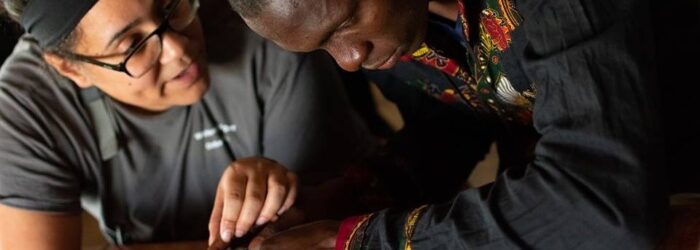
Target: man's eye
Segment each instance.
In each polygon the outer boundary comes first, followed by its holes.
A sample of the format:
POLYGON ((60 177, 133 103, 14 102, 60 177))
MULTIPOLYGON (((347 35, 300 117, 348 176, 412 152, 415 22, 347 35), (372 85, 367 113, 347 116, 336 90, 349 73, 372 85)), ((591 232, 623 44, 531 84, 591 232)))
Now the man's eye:
POLYGON ((351 18, 348 19, 342 23, 338 26, 337 30, 343 30, 352 25, 352 23, 353 19, 351 18))

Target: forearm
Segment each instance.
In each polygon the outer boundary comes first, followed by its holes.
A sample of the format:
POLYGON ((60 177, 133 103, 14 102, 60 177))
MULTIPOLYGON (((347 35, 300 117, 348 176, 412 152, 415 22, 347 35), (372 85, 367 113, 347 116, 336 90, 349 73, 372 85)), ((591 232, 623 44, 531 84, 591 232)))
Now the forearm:
POLYGON ((20 250, 26 249, 49 250, 69 250, 80 249, 81 233, 81 222, 79 214, 54 214, 41 212, 37 212, 0 205, 0 241, 0 249, 5 250, 11 250, 15 249, 20 250))
MULTIPOLYGON (((654 228, 658 228, 657 220, 662 217, 664 200, 663 192, 653 190, 655 183, 649 182, 650 176, 646 174, 632 173, 632 177, 616 179, 598 180, 568 171, 559 171, 549 166, 531 166, 521 174, 514 171, 505 172, 493 185, 461 192, 452 202, 415 209, 392 209, 376 213, 362 225, 355 227, 360 229, 350 242, 359 242, 370 249, 402 249, 409 239, 414 249, 477 249, 500 248, 569 249, 575 246, 591 249, 618 249, 625 246, 650 247, 654 242, 654 228)), ((598 172, 591 175, 603 176, 611 173, 598 172)))
POLYGON ((527 42, 514 44, 508 51, 536 85, 537 91, 533 125, 542 136, 536 147, 534 160, 527 165, 513 166, 498 177, 495 183, 481 188, 463 191, 452 202, 427 207, 416 223, 414 232, 405 237, 412 208, 380 211, 365 223, 362 239, 350 239, 372 249, 400 249, 409 239, 415 249, 496 249, 508 248, 541 249, 598 249, 651 248, 658 234, 659 222, 667 204, 661 160, 663 156, 658 112, 651 66, 647 51, 649 38, 644 25, 647 19, 645 1, 590 2, 533 0, 519 2, 518 6, 525 21, 519 34, 527 42))

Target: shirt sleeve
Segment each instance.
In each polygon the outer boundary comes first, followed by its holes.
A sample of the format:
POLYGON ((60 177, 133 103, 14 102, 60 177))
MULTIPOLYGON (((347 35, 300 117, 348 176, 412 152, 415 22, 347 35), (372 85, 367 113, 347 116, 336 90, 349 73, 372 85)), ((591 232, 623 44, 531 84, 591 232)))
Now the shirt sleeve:
POLYGON ((68 111, 70 105, 61 95, 55 75, 49 74, 47 66, 40 58, 37 50, 33 50, 24 42, 20 42, 15 52, 7 61, 0 72, 0 203, 18 208, 52 212, 73 212, 80 211, 80 190, 81 184, 78 172, 74 164, 68 163, 78 158, 75 156, 88 150, 76 150, 75 145, 90 145, 85 137, 75 136, 80 127, 65 121, 76 117, 77 112, 68 111), (41 100, 54 100, 50 104, 41 100))
POLYGON ((667 203, 660 169, 663 154, 650 55, 651 38, 646 25, 649 20, 646 1, 614 1, 524 0, 515 2, 525 21, 521 26, 528 42, 512 47, 529 78, 535 82, 537 93, 534 114, 534 125, 541 137, 535 149, 535 160, 524 166, 512 167, 501 174, 493 184, 480 188, 463 191, 450 202, 413 209, 390 209, 376 213, 356 226, 342 248, 364 247, 370 249, 438 249, 648 249, 653 247, 660 227, 659 221, 667 203))
POLYGON ((360 159, 372 149, 373 141, 367 128, 353 108, 347 98, 343 84, 336 68, 328 56, 322 53, 300 54, 286 52, 271 43, 265 43, 268 55, 264 73, 260 77, 262 84, 259 91, 264 108, 263 137, 264 155, 280 162, 303 176, 306 183, 312 185, 340 173, 339 168, 360 159))

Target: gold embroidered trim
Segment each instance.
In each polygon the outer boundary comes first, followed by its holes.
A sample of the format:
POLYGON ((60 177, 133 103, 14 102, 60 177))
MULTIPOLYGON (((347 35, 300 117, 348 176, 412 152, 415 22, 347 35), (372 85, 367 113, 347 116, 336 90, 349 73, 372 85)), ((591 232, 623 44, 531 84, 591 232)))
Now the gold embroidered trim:
POLYGON ((404 250, 412 250, 411 243, 411 239, 414 233, 415 227, 420 217, 429 205, 424 205, 420 207, 415 209, 409 213, 406 224, 405 225, 405 232, 404 236, 405 240, 404 250))
POLYGON ((360 220, 360 222, 356 224, 347 240, 346 241, 344 247, 345 250, 349 250, 350 249, 350 245, 358 230, 360 228, 367 222, 372 215, 373 214, 371 214, 363 216, 362 220, 360 220))

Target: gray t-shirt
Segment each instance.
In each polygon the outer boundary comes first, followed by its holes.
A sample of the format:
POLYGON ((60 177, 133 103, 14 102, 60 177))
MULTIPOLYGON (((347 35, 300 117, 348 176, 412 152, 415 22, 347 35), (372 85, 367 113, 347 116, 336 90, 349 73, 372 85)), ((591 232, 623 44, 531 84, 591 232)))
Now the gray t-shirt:
POLYGON ((204 239, 207 235, 207 225, 220 175, 230 162, 244 157, 262 155, 275 160, 299 173, 303 182, 312 183, 334 174, 340 164, 361 157, 370 144, 365 128, 349 105, 332 62, 325 54, 297 54, 286 52, 255 35, 237 21, 208 18, 217 25, 208 26, 204 19, 211 80, 210 88, 202 100, 191 106, 173 108, 156 115, 142 115, 105 96, 104 102, 118 134, 119 150, 115 156, 103 163, 93 121, 76 85, 59 75, 45 64, 35 43, 23 38, 0 71, 0 203, 25 209, 56 212, 77 212, 83 207, 99 219, 103 231, 110 239, 119 243, 155 241, 204 239))

